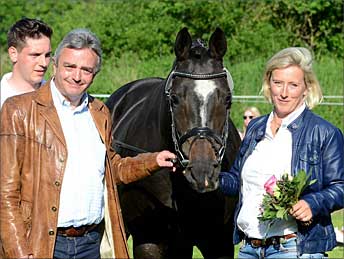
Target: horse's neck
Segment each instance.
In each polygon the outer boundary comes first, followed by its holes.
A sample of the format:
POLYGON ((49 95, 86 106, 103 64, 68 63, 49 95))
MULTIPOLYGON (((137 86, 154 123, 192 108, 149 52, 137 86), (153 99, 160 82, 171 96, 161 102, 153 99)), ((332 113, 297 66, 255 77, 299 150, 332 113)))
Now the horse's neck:
POLYGON ((157 94, 157 100, 156 104, 159 104, 158 109, 155 110, 158 112, 158 116, 160 124, 160 128, 161 134, 163 139, 167 142, 166 145, 171 145, 172 148, 173 144, 172 146, 171 127, 171 114, 169 105, 165 92, 164 87, 159 88, 159 94, 157 94))

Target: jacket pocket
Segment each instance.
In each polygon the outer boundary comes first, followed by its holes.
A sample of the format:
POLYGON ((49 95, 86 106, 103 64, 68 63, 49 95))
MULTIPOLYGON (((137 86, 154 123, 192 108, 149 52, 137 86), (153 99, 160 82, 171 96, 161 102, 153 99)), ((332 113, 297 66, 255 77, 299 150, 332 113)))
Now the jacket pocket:
POLYGON ((310 165, 315 165, 319 163, 320 161, 320 153, 315 149, 311 149, 309 150, 305 150, 307 151, 300 152, 300 160, 310 165))
POLYGON ((299 163, 298 170, 302 169, 303 170, 310 176, 309 180, 316 179, 317 179, 316 183, 312 185, 313 189, 316 185, 320 187, 320 185, 322 182, 322 176, 320 173, 321 159, 321 155, 320 150, 317 146, 309 144, 307 144, 302 148, 301 149, 299 155, 299 163))
POLYGON ((20 207, 21 209, 22 219, 25 225, 26 231, 26 237, 28 238, 31 232, 32 222, 32 203, 27 201, 22 201, 20 207))

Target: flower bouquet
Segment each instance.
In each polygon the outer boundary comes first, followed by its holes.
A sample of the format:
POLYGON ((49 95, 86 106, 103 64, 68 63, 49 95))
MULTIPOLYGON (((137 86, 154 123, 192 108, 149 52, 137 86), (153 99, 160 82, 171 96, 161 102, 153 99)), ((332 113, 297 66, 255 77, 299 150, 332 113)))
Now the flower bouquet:
POLYGON ((280 180, 277 180, 274 175, 265 183, 264 187, 266 191, 266 194, 264 194, 261 209, 262 214, 258 216, 259 220, 264 221, 270 220, 281 219, 287 220, 289 211, 292 207, 298 201, 301 194, 307 186, 313 184, 316 180, 309 181, 309 180, 305 171, 301 170, 293 177, 287 174, 283 174, 280 180))

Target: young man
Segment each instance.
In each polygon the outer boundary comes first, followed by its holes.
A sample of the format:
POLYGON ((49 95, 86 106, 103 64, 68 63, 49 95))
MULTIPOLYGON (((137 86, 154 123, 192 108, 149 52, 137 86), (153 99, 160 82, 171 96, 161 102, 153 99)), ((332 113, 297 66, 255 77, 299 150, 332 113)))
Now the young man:
POLYGON ((167 160, 175 158, 174 154, 168 151, 142 154, 135 157, 122 158, 111 149, 111 121, 109 111, 103 103, 95 99, 86 92, 101 67, 101 53, 100 42, 94 34, 84 29, 78 29, 70 32, 58 46, 54 59, 54 78, 36 91, 23 95, 11 97, 4 104, 1 111, 0 140, 1 149, 0 160, 1 177, 0 182, 0 234, 6 257, 11 258, 100 258, 100 242, 103 236, 109 240, 109 245, 112 249, 112 258, 129 258, 123 222, 121 216, 116 183, 128 183, 150 175, 154 171, 162 167, 169 167, 174 170, 173 163, 167 160), (103 235, 104 217, 107 234, 103 235))
POLYGON ((13 71, 2 76, 0 88, 0 108, 5 100, 9 97, 20 94, 33 91, 39 88, 42 84, 44 75, 50 62, 51 52, 51 47, 50 40, 53 32, 49 26, 41 21, 35 19, 23 18, 15 23, 10 29, 7 36, 8 46, 8 53, 13 65, 13 71))

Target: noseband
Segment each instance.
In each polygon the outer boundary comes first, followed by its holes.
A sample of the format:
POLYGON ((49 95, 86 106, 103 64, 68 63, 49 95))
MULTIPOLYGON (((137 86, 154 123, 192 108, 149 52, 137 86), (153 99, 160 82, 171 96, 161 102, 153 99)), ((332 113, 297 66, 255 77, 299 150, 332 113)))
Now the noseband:
POLYGON ((195 127, 189 130, 183 135, 180 136, 177 131, 175 124, 175 119, 174 114, 172 108, 172 101, 171 94, 172 82, 174 78, 179 77, 191 79, 196 80, 206 80, 226 77, 230 90, 231 96, 233 89, 233 83, 232 78, 229 72, 225 68, 222 72, 209 74, 195 74, 182 72, 173 70, 168 77, 166 81, 165 88, 165 93, 168 100, 171 117, 172 137, 177 155, 179 163, 182 167, 186 168, 189 164, 189 160, 187 156, 182 151, 181 147, 190 137, 195 137, 193 142, 197 139, 207 139, 211 143, 216 155, 217 162, 220 164, 223 158, 225 151, 228 134, 228 124, 229 108, 226 109, 226 117, 225 124, 221 136, 217 134, 211 129, 207 127, 195 127), (220 147, 217 151, 214 145, 214 142, 220 145, 220 147))

